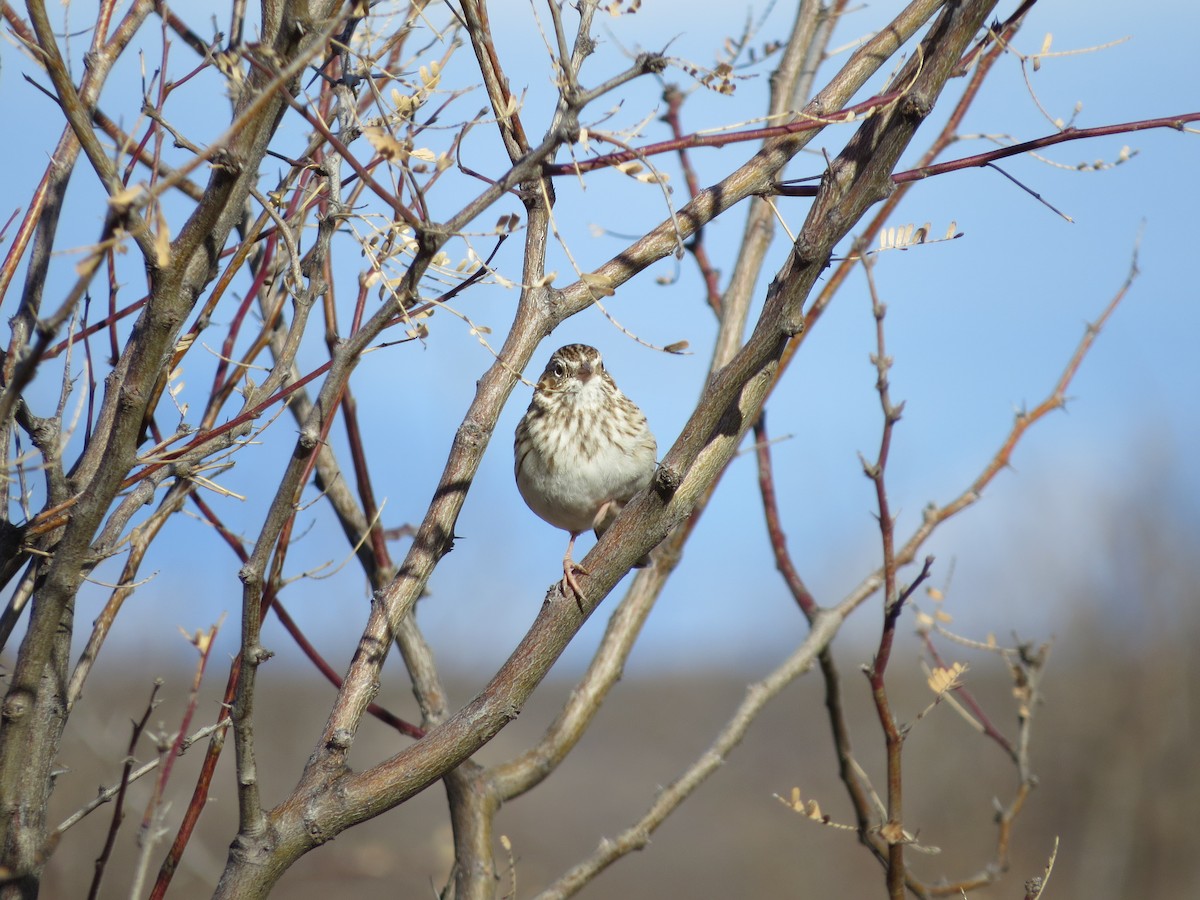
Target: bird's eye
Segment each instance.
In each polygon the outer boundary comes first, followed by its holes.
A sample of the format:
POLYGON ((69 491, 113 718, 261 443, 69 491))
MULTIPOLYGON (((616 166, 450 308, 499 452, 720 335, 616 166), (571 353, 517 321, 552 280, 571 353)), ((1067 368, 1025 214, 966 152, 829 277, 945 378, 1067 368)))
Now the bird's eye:
POLYGON ((560 363, 556 363, 554 367, 553 372, 555 376, 560 378, 563 377, 565 371, 563 365, 560 363))

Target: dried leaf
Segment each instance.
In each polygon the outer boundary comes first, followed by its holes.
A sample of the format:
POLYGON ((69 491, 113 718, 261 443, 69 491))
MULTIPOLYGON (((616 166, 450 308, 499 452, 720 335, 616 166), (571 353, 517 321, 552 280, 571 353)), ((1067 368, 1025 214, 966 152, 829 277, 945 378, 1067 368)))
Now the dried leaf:
POLYGON ((946 231, 944 237, 938 238, 931 237, 932 227, 930 223, 926 223, 919 227, 914 224, 881 229, 879 236, 879 246, 875 253, 896 249, 904 250, 919 245, 955 239, 962 235, 957 230, 957 223, 952 221, 946 231))
POLYGON ((202 654, 206 652, 212 641, 213 635, 211 631, 207 632, 198 629, 193 634, 189 634, 182 626, 177 626, 185 638, 190 643, 202 654))
POLYGON ((108 202, 115 210, 124 211, 131 207, 143 191, 143 186, 139 184, 127 188, 114 194, 109 198, 108 202))
POLYGON ((158 225, 157 231, 154 237, 154 245, 157 264, 161 268, 167 268, 170 263, 170 236, 168 226, 160 210, 157 215, 158 225))
POLYGON ((929 687, 936 695, 940 696, 961 686, 961 676, 968 669, 966 664, 956 662, 948 667, 939 666, 933 669, 928 676, 927 683, 929 687))
POLYGON ((363 130, 363 135, 379 155, 386 160, 393 162, 406 160, 408 155, 403 144, 399 141, 389 132, 377 127, 370 127, 363 130))

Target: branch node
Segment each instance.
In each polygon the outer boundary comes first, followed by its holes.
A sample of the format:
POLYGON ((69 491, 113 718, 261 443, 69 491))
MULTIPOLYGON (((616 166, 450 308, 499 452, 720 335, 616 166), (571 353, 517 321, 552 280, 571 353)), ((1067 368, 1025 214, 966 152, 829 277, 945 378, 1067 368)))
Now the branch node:
POLYGON ((682 484, 683 474, 676 467, 663 464, 659 466, 654 478, 654 491, 665 501, 671 499, 682 484))
POLYGON ((793 338, 803 333, 806 328, 806 317, 801 309, 797 308, 792 312, 790 312, 784 316, 780 324, 780 329, 782 334, 789 339, 793 338))
POLYGON ((304 427, 300 432, 298 444, 300 449, 306 453, 312 452, 320 443, 320 435, 317 429, 310 427, 304 427))
POLYGON ((28 714, 32 706, 33 694, 27 690, 18 688, 11 691, 5 698, 0 713, 5 722, 16 720, 22 718, 28 714))
POLYGON ((256 666, 265 662, 274 656, 274 652, 260 645, 255 645, 246 649, 245 658, 249 665, 256 666))
POLYGON ((349 749, 353 740, 353 733, 350 729, 340 728, 333 732, 327 743, 328 748, 335 751, 345 751, 349 749))

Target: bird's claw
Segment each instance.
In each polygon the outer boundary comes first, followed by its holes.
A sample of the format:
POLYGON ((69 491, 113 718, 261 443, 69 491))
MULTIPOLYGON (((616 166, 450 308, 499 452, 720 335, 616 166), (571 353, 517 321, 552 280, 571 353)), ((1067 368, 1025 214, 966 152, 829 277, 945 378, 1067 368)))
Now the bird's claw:
POLYGON ((568 558, 564 560, 563 571, 564 575, 562 592, 564 597, 568 595, 567 589, 574 593, 577 605, 582 613, 583 609, 582 605, 583 591, 575 576, 575 572, 591 577, 590 572, 579 564, 568 558))

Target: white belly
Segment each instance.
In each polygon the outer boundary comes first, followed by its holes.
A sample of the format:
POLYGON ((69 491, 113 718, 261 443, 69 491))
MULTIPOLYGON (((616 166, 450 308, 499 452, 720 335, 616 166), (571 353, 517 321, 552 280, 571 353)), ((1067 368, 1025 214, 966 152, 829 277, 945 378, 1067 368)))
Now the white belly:
POLYGON ((652 438, 649 447, 643 442, 624 447, 612 442, 598 448, 596 454, 589 458, 577 453, 573 462, 560 453, 545 455, 532 450, 524 456, 517 474, 518 488, 529 507, 540 517, 556 527, 573 532, 581 532, 592 528, 598 513, 610 501, 623 504, 648 484, 653 473, 655 452, 652 438))

